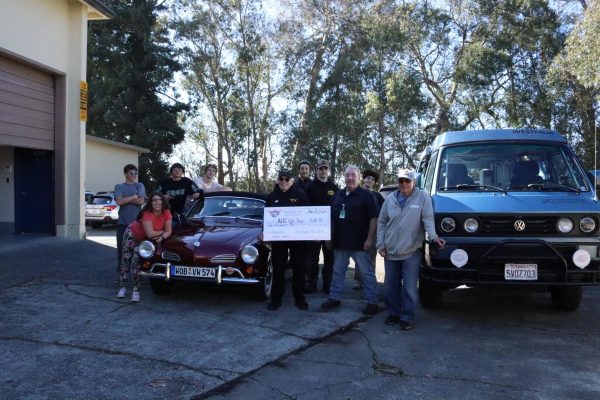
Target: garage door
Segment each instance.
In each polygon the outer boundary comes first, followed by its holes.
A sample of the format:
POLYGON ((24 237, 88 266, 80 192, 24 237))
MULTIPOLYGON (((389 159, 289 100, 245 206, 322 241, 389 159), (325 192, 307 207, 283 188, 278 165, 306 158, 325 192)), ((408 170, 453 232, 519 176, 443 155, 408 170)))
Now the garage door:
POLYGON ((0 145, 41 149, 54 150, 54 105, 55 93, 54 77, 46 73, 8 58, 0 56, 0 145))

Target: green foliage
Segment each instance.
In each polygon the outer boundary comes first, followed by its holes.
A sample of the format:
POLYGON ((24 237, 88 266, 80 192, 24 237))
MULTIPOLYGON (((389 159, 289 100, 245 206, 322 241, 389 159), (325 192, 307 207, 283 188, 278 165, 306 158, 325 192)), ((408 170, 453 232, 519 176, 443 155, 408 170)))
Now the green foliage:
POLYGON ((183 140, 184 132, 177 119, 180 112, 186 110, 186 106, 167 94, 173 81, 173 75, 180 67, 172 50, 167 31, 158 15, 164 9, 157 1, 145 0, 111 0, 105 2, 117 14, 113 19, 106 21, 95 21, 90 23, 88 45, 89 116, 87 126, 88 134, 151 149, 151 153, 141 155, 139 168, 141 181, 149 187, 166 175, 168 168, 164 157, 170 155, 174 145, 183 140))

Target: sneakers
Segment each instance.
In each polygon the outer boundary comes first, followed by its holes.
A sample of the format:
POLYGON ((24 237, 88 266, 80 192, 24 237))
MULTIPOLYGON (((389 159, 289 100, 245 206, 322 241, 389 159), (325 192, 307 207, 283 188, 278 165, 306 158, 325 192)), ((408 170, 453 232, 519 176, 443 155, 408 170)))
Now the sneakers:
POLYGON ((411 330, 413 326, 412 322, 406 321, 404 321, 400 320, 399 323, 401 330, 411 330))
POLYGON ((125 287, 121 287, 118 292, 117 297, 118 298, 125 298, 127 290, 125 287))
POLYGON ((386 318, 385 323, 387 325, 394 325, 399 323, 400 321, 398 316, 396 315, 390 315, 386 318))
POLYGON ((321 304, 320 308, 325 310, 329 309, 332 309, 340 306, 341 305, 341 301, 328 298, 325 302, 321 304))
POLYGON ((307 310, 309 307, 308 303, 303 299, 301 300, 299 300, 295 301, 295 305, 298 309, 303 310, 307 310))
POLYGON ((374 315, 378 313, 379 312, 379 308, 378 304, 369 303, 363 308, 362 313, 368 315, 374 315))
POLYGON ((135 290, 132 292, 131 301, 132 302, 139 302, 140 300, 140 295, 139 291, 135 290))

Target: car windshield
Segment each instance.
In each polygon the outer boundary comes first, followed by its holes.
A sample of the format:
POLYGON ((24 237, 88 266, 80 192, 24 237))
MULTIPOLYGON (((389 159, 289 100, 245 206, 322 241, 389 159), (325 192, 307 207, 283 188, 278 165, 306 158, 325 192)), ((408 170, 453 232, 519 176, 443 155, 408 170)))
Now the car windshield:
POLYGON ((110 204, 112 201, 112 197, 108 196, 94 196, 90 199, 89 204, 99 205, 103 205, 110 204))
POLYGON ((577 192, 590 190, 584 175, 573 154, 565 144, 545 144, 524 142, 514 143, 485 143, 454 146, 444 149, 439 164, 437 191, 558 191, 577 192))
POLYGON ((198 218, 214 216, 245 218, 259 220, 263 220, 264 201, 257 199, 238 197, 219 196, 215 197, 207 197, 203 201, 196 202, 187 215, 188 218, 198 218))

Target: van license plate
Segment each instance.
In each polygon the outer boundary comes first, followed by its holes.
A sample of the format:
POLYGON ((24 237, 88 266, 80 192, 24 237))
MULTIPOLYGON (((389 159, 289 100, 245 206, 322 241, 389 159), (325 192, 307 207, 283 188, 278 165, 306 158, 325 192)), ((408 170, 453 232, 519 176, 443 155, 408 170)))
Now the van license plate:
POLYGON ((538 278, 537 264, 505 264, 505 280, 537 280, 538 278))
POLYGON ((176 276, 182 276, 200 278, 215 278, 215 269, 211 268, 192 267, 180 266, 171 266, 171 275, 176 276))

